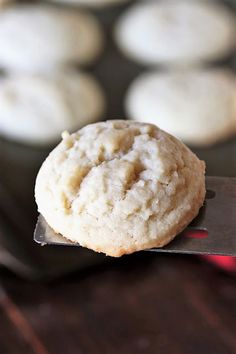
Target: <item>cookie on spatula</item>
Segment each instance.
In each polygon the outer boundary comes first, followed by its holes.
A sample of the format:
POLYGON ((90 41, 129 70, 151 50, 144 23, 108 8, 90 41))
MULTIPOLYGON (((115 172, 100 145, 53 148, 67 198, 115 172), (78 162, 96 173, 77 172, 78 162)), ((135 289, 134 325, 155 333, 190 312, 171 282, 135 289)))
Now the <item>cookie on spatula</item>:
POLYGON ((197 214, 204 201, 205 193, 205 164, 180 141, 151 124, 120 120, 114 120, 89 125, 71 135, 63 132, 62 141, 51 153, 43 164, 37 176, 35 192, 38 209, 52 229, 66 238, 88 248, 116 257, 145 249, 164 246, 169 242, 188 225, 197 214))

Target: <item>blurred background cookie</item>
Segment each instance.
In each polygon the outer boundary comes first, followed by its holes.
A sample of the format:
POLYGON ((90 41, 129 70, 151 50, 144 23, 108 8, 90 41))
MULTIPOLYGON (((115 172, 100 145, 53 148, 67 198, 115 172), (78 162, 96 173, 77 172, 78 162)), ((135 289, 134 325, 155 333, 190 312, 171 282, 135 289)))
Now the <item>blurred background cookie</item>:
POLYGON ((11 139, 28 144, 46 145, 58 141, 63 130, 67 130, 72 131, 89 123, 97 121, 104 114, 105 102, 104 96, 99 84, 88 74, 71 71, 49 75, 38 75, 30 76, 19 75, 1 79, 0 84, 0 134, 11 139))
POLYGON ((128 91, 125 104, 128 117, 139 121, 143 121, 156 124, 161 128, 183 140, 185 142, 194 145, 209 145, 225 139, 236 133, 236 80, 234 74, 228 70, 218 69, 201 70, 172 72, 162 72, 154 71, 140 75, 131 85, 128 91))
POLYGON ((157 2, 142 2, 133 6, 123 14, 119 20, 115 29, 115 38, 118 45, 123 52, 132 59, 144 64, 155 65, 155 64, 172 65, 189 65, 196 64, 207 61, 217 60, 228 55, 231 51, 235 44, 235 21, 226 7, 217 3, 213 3, 206 1, 168 0, 157 2))
POLYGON ((46 6, 35 5, 19 6, 4 8, 0 13, 0 67, 7 70, 22 71, 45 71, 53 68, 71 64, 88 64, 95 60, 101 51, 103 43, 103 35, 99 24, 95 17, 87 13, 74 10, 65 9, 46 6))
POLYGON ((71 4, 97 8, 108 6, 115 5, 127 2, 129 0, 50 0, 53 2, 59 2, 65 4, 71 4))

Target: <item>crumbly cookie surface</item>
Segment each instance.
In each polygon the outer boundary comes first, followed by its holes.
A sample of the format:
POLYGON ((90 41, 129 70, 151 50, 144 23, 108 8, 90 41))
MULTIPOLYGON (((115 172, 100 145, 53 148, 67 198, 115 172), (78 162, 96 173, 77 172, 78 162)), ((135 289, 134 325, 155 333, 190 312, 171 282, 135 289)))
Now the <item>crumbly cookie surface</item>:
POLYGON ((134 80, 128 91, 125 102, 127 115, 130 119, 141 121, 158 125, 162 129, 191 145, 200 146, 207 146, 225 140, 236 133, 236 79, 234 74, 230 70, 222 69, 197 69, 189 70, 164 72, 154 71, 142 74, 134 80))
POLYGON ((91 124, 71 135, 64 133, 62 142, 53 150, 42 166, 37 176, 35 194, 39 212, 44 216, 48 224, 58 233, 80 245, 111 256, 118 256, 149 248, 163 246, 173 239, 197 214, 203 203, 205 192, 205 182, 204 176, 205 164, 196 157, 187 147, 175 138, 162 131, 153 125, 129 121, 118 120, 91 124))

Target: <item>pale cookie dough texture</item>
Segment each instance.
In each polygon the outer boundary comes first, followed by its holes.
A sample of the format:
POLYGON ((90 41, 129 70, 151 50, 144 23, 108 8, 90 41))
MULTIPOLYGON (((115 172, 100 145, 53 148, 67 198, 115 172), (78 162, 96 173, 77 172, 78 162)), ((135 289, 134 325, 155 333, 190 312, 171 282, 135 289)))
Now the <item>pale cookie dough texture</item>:
POLYGON ((100 53, 103 45, 103 35, 99 24, 93 15, 77 10, 65 9, 39 5, 20 5, 12 7, 4 8, 0 13, 0 67, 6 70, 40 72, 50 71, 57 67, 66 66, 70 64, 79 64, 83 65, 88 64, 95 60, 100 53))
POLYGON ((84 6, 89 7, 98 8, 102 8, 106 6, 110 6, 119 4, 127 2, 129 0, 52 0, 50 1, 56 2, 60 2, 66 4, 71 4, 84 6))
POLYGON ((235 46, 235 19, 223 5, 218 4, 205 1, 173 0, 164 0, 156 2, 142 2, 133 6, 125 13, 120 18, 115 29, 115 38, 118 45, 125 54, 131 58, 144 64, 151 65, 161 64, 166 65, 188 66, 206 61, 216 60, 228 55, 235 46))
POLYGON ((210 145, 225 140, 236 133, 236 80, 235 76, 232 72, 225 70, 197 70, 195 71, 163 72, 154 71, 140 75, 131 85, 128 91, 125 102, 127 117, 139 121, 143 121, 157 125, 162 129, 191 145, 199 146, 210 145))
POLYGON ((100 119, 104 112, 105 102, 104 96, 99 84, 90 75, 69 70, 65 72, 55 73, 50 76, 46 75, 14 75, 0 79, 0 134, 5 137, 11 139, 27 144, 48 145, 59 141, 61 133, 65 130, 73 131, 89 123, 95 122, 100 119))
POLYGON ((153 125, 129 121, 116 120, 98 123, 86 127, 71 135, 64 133, 62 142, 53 150, 42 166, 37 176, 35 192, 38 209, 54 231, 83 246, 116 257, 149 248, 163 246, 172 240, 179 232, 183 230, 198 213, 205 196, 204 162, 200 161, 184 144, 153 125))

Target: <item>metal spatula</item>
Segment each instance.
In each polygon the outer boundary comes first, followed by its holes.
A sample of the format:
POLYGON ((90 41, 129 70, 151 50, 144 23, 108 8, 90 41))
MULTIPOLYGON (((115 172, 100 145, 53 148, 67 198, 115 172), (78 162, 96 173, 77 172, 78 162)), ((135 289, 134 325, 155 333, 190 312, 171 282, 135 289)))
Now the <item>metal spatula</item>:
MULTIPOLYGON (((147 251, 160 252, 195 254, 212 254, 236 256, 236 178, 220 177, 206 177, 206 189, 207 187, 206 199, 203 206, 200 210, 199 214, 187 228, 170 243, 166 246, 162 248, 154 248, 147 251)), ((80 246, 79 244, 71 242, 60 235, 55 233, 48 225, 40 214, 35 230, 34 240, 42 245, 80 246)))

